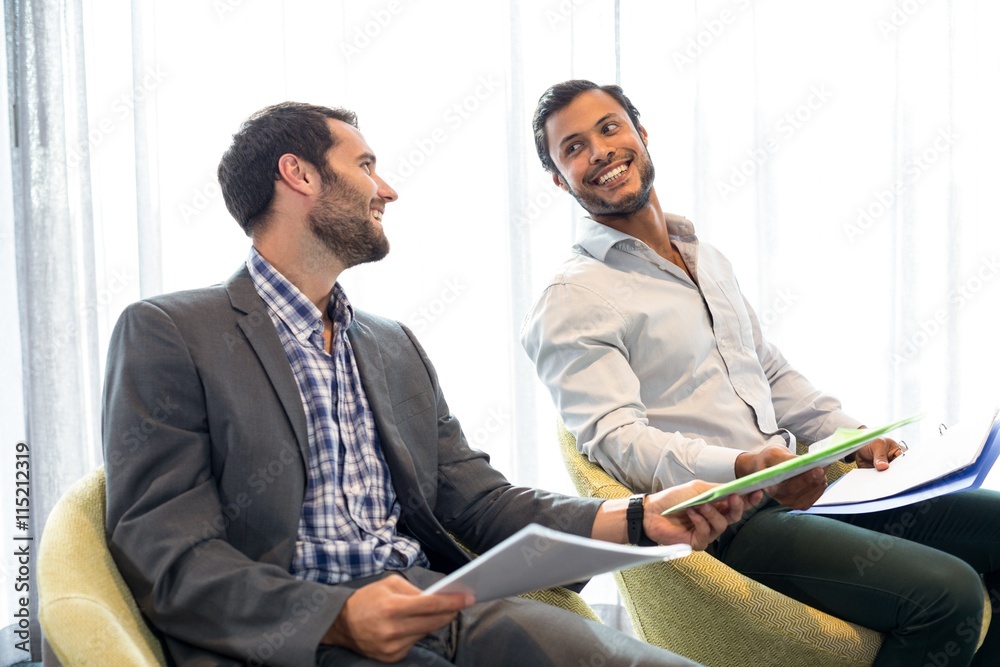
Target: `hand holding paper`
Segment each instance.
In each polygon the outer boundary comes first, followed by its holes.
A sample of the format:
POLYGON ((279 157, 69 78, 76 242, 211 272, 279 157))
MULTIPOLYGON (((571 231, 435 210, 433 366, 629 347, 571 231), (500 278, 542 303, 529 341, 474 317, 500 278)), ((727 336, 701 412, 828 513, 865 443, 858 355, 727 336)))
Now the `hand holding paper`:
POLYGON ((458 611, 473 603, 474 597, 464 592, 424 597, 420 590, 399 575, 394 574, 361 587, 351 595, 323 639, 323 643, 345 647, 361 655, 384 662, 396 662, 403 659, 420 639, 455 619, 458 611))
MULTIPOLYGON (((768 494, 780 504, 793 509, 808 509, 825 491, 827 482, 824 467, 813 467, 765 488, 768 494)), ((786 446, 771 445, 755 453, 747 452, 740 455, 736 461, 736 477, 742 478, 797 458, 786 446)))
POLYGON ((873 468, 878 471, 884 471, 888 469, 891 462, 903 454, 903 450, 895 440, 888 438, 877 438, 860 449, 855 454, 855 462, 858 468, 873 468))
POLYGON ((705 503, 676 514, 661 514, 664 510, 685 501, 711 492, 716 485, 697 480, 684 484, 675 486, 648 497, 643 527, 648 537, 661 544, 689 544, 693 550, 703 550, 720 535, 730 524, 740 520, 745 510, 759 503, 762 499, 762 492, 754 492, 746 496, 730 495, 710 503, 705 503))
POLYGON ((668 509, 663 514, 667 514, 715 500, 734 493, 743 494, 773 486, 815 468, 823 468, 840 459, 858 450, 868 443, 895 429, 920 419, 923 415, 915 415, 884 426, 867 430, 847 429, 839 429, 830 439, 829 445, 801 456, 794 456, 780 463, 752 473, 728 483, 716 486, 706 492, 668 509))

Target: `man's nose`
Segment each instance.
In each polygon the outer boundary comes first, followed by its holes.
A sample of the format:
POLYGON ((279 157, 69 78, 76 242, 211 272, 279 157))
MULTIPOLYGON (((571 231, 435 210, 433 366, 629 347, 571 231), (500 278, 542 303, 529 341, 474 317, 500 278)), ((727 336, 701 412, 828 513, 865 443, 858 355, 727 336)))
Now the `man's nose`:
POLYGON ((379 196, 387 202, 391 202, 398 199, 398 193, 385 181, 381 177, 377 177, 379 187, 377 192, 379 196))
POLYGON ((592 145, 590 160, 591 164, 609 161, 614 154, 614 150, 600 142, 598 142, 592 145))

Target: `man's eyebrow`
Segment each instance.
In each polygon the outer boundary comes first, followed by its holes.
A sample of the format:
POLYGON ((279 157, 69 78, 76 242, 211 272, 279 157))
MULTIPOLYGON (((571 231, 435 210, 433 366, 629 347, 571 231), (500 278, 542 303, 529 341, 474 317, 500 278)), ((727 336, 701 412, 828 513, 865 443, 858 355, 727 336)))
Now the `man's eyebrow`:
MULTIPOLYGON (((594 123, 594 127, 598 127, 610 119, 618 117, 617 112, 609 112, 603 116, 594 123)), ((561 140, 558 145, 560 148, 572 140, 580 136, 581 133, 575 132, 568 135, 561 140)))
POLYGON ((374 164, 377 160, 376 156, 370 152, 364 152, 357 156, 357 161, 363 161, 367 160, 374 164))

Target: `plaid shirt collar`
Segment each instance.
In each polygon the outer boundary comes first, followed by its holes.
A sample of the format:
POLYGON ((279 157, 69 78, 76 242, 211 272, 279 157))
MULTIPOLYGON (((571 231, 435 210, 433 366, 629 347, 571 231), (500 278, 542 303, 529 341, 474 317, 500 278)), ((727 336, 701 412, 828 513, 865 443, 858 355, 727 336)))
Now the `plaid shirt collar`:
MULTIPOLYGON (((322 334, 324 327, 321 311, 292 283, 276 270, 255 248, 252 246, 246 263, 254 285, 268 307, 278 318, 282 320, 296 338, 303 343, 308 343, 314 334, 322 334)), ((335 282, 331 290, 327 313, 334 325, 334 331, 346 334, 354 319, 354 310, 340 284, 335 282)))

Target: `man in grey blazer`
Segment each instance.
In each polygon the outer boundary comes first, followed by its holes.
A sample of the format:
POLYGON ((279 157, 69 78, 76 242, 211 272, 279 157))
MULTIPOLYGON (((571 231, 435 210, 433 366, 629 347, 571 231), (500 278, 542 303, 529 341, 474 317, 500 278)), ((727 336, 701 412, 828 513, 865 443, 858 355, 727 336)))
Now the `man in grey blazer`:
POLYGON ((476 604, 464 595, 419 596, 420 589, 470 560, 451 535, 481 554, 530 522, 610 541, 688 542, 701 549, 741 516, 747 499, 736 497, 667 520, 659 511, 708 487, 698 481, 634 500, 600 502, 513 486, 467 443, 422 349, 404 325, 354 310, 336 281, 343 269, 382 258, 389 251, 380 218, 396 194, 375 172, 375 159, 349 111, 289 103, 263 109, 245 122, 218 166, 227 207, 254 242, 247 263, 222 285, 148 299, 126 308, 112 335, 106 379, 103 430, 107 475, 107 527, 110 549, 141 609, 163 640, 173 663, 185 665, 365 665, 408 660, 408 664, 642 665, 691 663, 557 608, 521 599, 476 604))

